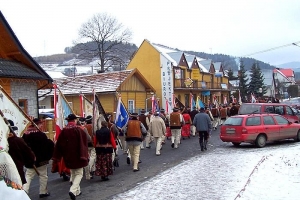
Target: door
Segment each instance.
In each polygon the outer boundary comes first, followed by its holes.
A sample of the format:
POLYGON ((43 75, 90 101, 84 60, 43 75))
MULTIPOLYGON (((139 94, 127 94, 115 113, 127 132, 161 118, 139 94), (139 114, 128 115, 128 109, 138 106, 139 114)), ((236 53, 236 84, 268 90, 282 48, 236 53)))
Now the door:
POLYGON ((278 124, 277 126, 273 118, 271 117, 273 116, 263 116, 263 120, 265 133, 266 133, 269 140, 280 140, 280 129, 278 124))
POLYGON ((283 139, 292 138, 296 135, 297 131, 296 128, 290 125, 288 120, 285 118, 281 116, 275 115, 277 116, 274 116, 275 119, 279 127, 280 131, 280 139, 283 139))

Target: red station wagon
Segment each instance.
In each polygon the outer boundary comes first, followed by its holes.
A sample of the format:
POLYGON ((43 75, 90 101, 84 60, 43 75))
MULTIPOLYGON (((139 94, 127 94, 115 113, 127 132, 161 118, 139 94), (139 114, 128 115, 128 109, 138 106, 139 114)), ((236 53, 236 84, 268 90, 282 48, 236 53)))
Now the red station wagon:
POLYGON ((296 123, 292 123, 285 118, 280 115, 276 114, 251 114, 247 115, 238 115, 230 117, 225 121, 221 127, 220 135, 220 139, 224 142, 232 142, 234 146, 238 146, 242 143, 250 143, 254 144, 258 147, 264 147, 268 141, 277 141, 287 139, 293 139, 296 141, 300 141, 300 124, 296 123))

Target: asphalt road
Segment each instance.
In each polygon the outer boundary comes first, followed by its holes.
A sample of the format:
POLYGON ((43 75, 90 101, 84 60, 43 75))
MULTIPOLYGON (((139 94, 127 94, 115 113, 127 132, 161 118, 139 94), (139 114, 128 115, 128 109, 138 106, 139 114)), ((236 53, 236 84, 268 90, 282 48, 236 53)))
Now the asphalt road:
MULTIPOLYGON (((197 135, 196 137, 185 138, 181 142, 178 149, 171 149, 171 140, 165 140, 167 141, 162 150, 160 156, 156 156, 154 144, 152 143, 152 148, 141 150, 141 159, 142 163, 139 163, 140 171, 136 172, 132 172, 132 166, 126 163, 126 157, 128 156, 119 151, 119 167, 115 170, 113 175, 108 177, 111 180, 103 182, 99 177, 94 176, 94 179, 86 180, 84 176, 80 184, 81 188, 82 194, 75 199, 93 200, 91 199, 110 199, 115 195, 128 190, 158 174, 194 156, 201 154, 205 155, 205 151, 201 152, 197 135)), ((50 196, 44 199, 62 200, 70 198, 68 194, 70 186, 70 183, 65 181, 56 173, 55 174, 51 173, 51 167, 49 164, 48 171, 49 178, 48 183, 48 189, 51 194, 50 196)), ((225 145, 219 138, 219 127, 217 130, 213 131, 208 143, 208 151, 225 145)), ((29 195, 32 200, 39 199, 39 185, 37 176, 35 177, 30 188, 29 195)))

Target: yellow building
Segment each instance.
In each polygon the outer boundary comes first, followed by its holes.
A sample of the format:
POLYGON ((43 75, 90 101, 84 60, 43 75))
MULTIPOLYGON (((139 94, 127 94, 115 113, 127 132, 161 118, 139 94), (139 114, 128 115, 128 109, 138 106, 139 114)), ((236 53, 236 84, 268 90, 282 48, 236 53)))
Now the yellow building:
POLYGON ((225 76, 222 64, 217 63, 217 69, 210 60, 206 60, 162 45, 154 44, 145 39, 126 68, 131 69, 137 68, 154 88, 156 91, 156 96, 160 98, 161 107, 166 109, 166 100, 170 106, 173 107, 172 103, 175 95, 185 106, 190 106, 191 98, 191 93, 195 101, 198 95, 203 102, 207 103, 215 96, 219 103, 223 103, 224 96, 229 101, 227 97, 229 93, 228 86, 228 77, 225 76))

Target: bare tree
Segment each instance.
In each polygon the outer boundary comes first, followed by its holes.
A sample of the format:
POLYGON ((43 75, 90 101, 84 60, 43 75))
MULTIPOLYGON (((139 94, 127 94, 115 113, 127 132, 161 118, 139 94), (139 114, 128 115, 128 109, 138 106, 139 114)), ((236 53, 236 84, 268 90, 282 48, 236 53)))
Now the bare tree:
POLYGON ((132 33, 128 28, 124 28, 122 23, 118 23, 117 19, 105 13, 98 13, 86 22, 82 24, 79 30, 79 41, 74 42, 79 49, 80 47, 80 54, 86 58, 95 59, 99 60, 98 64, 100 67, 102 73, 109 67, 120 66, 127 62, 129 57, 131 53, 124 48, 121 44, 127 44, 131 39, 132 33))

